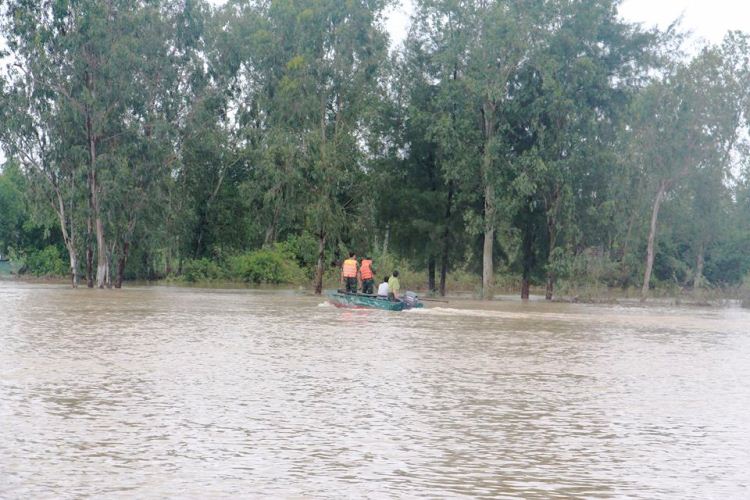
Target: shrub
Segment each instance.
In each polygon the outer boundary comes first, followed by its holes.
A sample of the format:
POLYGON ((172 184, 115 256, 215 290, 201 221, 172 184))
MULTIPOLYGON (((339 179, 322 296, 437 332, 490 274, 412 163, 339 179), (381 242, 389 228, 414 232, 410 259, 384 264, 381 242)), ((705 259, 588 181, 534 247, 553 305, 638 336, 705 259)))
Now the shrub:
POLYGON ((296 261, 298 265, 302 268, 314 269, 317 262, 318 252, 318 242, 312 235, 305 233, 299 236, 290 236, 287 241, 280 245, 282 250, 292 255, 296 261))
POLYGON ((64 276, 67 272, 67 267, 58 247, 51 245, 41 250, 32 251, 25 256, 25 266, 24 271, 35 276, 64 276))
POLYGON ((303 278, 303 273, 292 254, 282 245, 277 245, 272 248, 265 248, 234 257, 229 259, 229 269, 232 277, 250 283, 268 283, 272 284, 300 282, 303 278))
POLYGON ((182 275, 185 280, 189 282, 196 282, 220 279, 224 278, 224 274, 219 265, 207 258, 201 258, 203 259, 188 260, 183 263, 183 268, 182 275))

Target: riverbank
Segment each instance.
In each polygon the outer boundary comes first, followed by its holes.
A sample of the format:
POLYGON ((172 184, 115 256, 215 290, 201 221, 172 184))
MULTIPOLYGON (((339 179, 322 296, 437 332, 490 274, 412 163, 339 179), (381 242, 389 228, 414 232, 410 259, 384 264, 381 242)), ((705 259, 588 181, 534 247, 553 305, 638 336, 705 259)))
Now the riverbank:
MULTIPOLYGON (((681 290, 677 293, 673 290, 654 290, 645 303, 640 301, 640 290, 633 288, 628 289, 600 287, 578 288, 574 293, 562 294, 554 297, 551 303, 561 303, 603 305, 634 305, 706 307, 741 307, 750 308, 750 292, 740 287, 733 289, 715 289, 681 290)), ((259 290, 296 292, 306 295, 312 295, 313 285, 309 282, 294 284, 285 283, 275 284, 265 284, 249 283, 233 280, 211 280, 189 281, 177 277, 152 281, 127 280, 123 287, 173 287, 191 289, 259 290)), ((422 296, 462 302, 495 302, 520 301, 520 289, 511 287, 497 287, 491 301, 481 301, 480 286, 454 280, 445 297, 429 292, 426 286, 402 279, 402 288, 414 291, 422 296)), ((34 285, 70 285, 69 279, 58 277, 37 277, 25 275, 0 276, 0 281, 15 282, 34 285)), ((544 302, 545 287, 537 286, 531 288, 530 302, 544 302)), ((340 283, 330 277, 324 281, 324 290, 332 290, 340 287, 340 283)))

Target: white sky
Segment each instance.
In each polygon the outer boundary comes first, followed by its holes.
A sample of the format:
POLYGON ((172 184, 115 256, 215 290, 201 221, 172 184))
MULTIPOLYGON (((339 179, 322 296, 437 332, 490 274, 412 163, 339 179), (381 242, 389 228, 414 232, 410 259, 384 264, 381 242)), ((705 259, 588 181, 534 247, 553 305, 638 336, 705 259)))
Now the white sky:
MULTIPOLYGON (((664 30, 675 20, 682 17, 682 30, 691 32, 696 42, 706 42, 719 43, 728 30, 750 31, 750 0, 623 0, 618 13, 625 19, 632 22, 642 23, 647 27, 657 26, 664 30)), ((401 0, 401 4, 390 12, 386 23, 394 44, 398 44, 405 38, 408 27, 408 19, 413 9, 412 0, 401 0)), ((223 3, 223 0, 210 0, 216 4, 223 3)))

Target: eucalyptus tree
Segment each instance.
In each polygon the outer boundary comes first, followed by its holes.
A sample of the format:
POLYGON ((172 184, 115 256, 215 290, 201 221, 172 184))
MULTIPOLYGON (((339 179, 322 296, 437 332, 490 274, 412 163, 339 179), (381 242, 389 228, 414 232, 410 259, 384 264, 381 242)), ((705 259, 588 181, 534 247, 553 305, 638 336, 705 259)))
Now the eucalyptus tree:
POLYGON ((317 294, 321 292, 327 247, 335 242, 351 218, 356 198, 365 195, 356 188, 363 176, 375 107, 381 96, 382 73, 387 52, 387 37, 379 21, 387 2, 379 0, 354 1, 328 0, 313 3, 296 0, 276 0, 259 4, 228 4, 228 10, 248 18, 246 23, 239 23, 236 30, 250 34, 248 51, 235 60, 236 67, 245 76, 236 85, 245 87, 246 95, 240 115, 248 146, 254 148, 259 166, 258 178, 269 187, 261 206, 269 208, 265 241, 271 243, 278 233, 278 225, 286 206, 292 203, 303 214, 302 227, 318 240, 318 257, 314 287, 317 294))
MULTIPOLYGON (((0 95, 0 138, 6 154, 17 162, 28 179, 32 197, 51 209, 57 218, 69 256, 69 266, 72 286, 77 287, 79 280, 79 262, 80 240, 78 226, 82 209, 79 197, 82 180, 82 170, 75 151, 66 151, 65 130, 63 120, 59 119, 61 104, 55 86, 61 78, 55 67, 54 49, 46 50, 38 42, 52 25, 52 20, 30 4, 18 5, 8 4, 1 25, 2 33, 6 38, 15 63, 8 67, 7 86, 0 95)), ((55 45, 55 41, 48 40, 48 44, 55 45)))
MULTIPOLYGON (((536 253, 542 256, 546 275, 546 299, 552 298, 556 276, 570 252, 569 248, 579 239, 578 228, 586 214, 603 201, 616 161, 610 152, 613 148, 618 122, 630 98, 633 83, 643 78, 652 65, 653 58, 651 52, 658 42, 654 33, 643 32, 617 17, 617 1, 590 0, 581 2, 550 2, 542 9, 538 47, 532 54, 517 97, 525 103, 519 114, 519 119, 532 134, 532 146, 522 153, 526 160, 516 164, 521 168, 515 183, 544 212, 545 247, 536 253)), ((517 228, 522 232, 535 231, 534 227, 517 228)), ((528 296, 528 283, 525 282, 523 295, 528 296)), ((516 198, 522 198, 526 195, 519 192, 516 198)))
POLYGON ((644 301, 648 294, 653 267, 657 226, 661 206, 685 180, 708 170, 712 177, 723 178, 729 166, 730 155, 737 140, 740 114, 737 98, 740 89, 734 69, 726 64, 721 51, 715 47, 707 47, 689 63, 676 65, 674 70, 657 79, 641 92, 634 104, 629 136, 631 147, 631 160, 640 166, 653 195, 647 243, 641 297, 644 301))
POLYGON ((396 248, 412 260, 427 267, 428 289, 445 295, 448 267, 461 247, 461 212, 458 208, 458 179, 451 172, 451 154, 444 142, 437 140, 434 134, 434 119, 446 104, 439 99, 441 85, 432 78, 436 71, 436 62, 425 49, 421 41, 413 36, 408 39, 402 52, 394 62, 391 102, 392 106, 388 113, 392 142, 388 161, 383 163, 383 168, 375 172, 379 217, 383 220, 396 248), (437 277, 439 267, 439 284, 437 277))
POLYGON ((433 60, 431 79, 437 82, 439 90, 437 97, 439 110, 430 129, 434 140, 452 159, 445 164, 448 176, 464 180, 462 192, 477 194, 481 200, 480 214, 466 213, 469 230, 483 235, 482 268, 483 297, 491 299, 494 276, 494 249, 498 219, 502 216, 507 220, 510 216, 498 207, 498 200, 503 191, 503 172, 515 158, 515 152, 505 133, 510 126, 507 111, 516 75, 527 62, 534 45, 538 25, 535 21, 541 5, 529 6, 528 2, 504 0, 467 2, 445 1, 417 1, 417 11, 410 36, 412 45, 419 45, 433 60))
POLYGON ((184 62, 185 51, 179 36, 184 30, 184 15, 192 1, 182 9, 171 3, 146 1, 65 0, 57 2, 9 2, 3 27, 16 63, 16 75, 11 91, 12 115, 18 121, 11 126, 17 139, 14 153, 21 156, 36 155, 28 164, 36 164, 35 171, 44 174, 59 201, 56 208, 71 259, 71 269, 77 269, 76 252, 80 238, 85 240, 87 282, 93 287, 93 260, 96 255, 96 283, 97 287, 120 285, 135 227, 142 215, 156 206, 158 186, 170 177, 170 166, 176 159, 176 140, 171 124, 178 121, 180 98, 178 63, 184 62), (85 215, 85 239, 80 236, 80 226, 72 227, 77 218, 70 213, 72 206, 85 215))

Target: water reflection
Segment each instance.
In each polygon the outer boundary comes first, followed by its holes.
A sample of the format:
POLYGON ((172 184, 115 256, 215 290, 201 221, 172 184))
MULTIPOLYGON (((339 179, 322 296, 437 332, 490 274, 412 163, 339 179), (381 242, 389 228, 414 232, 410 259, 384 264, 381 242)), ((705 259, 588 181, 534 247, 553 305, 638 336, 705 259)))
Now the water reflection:
POLYGON ((748 314, 741 310, 611 307, 533 303, 461 303, 402 314, 378 311, 344 311, 321 305, 321 299, 292 293, 155 287, 106 292, 1 283, 0 294, 0 497, 164 496, 381 497, 509 496, 540 497, 620 496, 700 498, 748 496, 750 452, 745 414, 750 406, 748 314))

